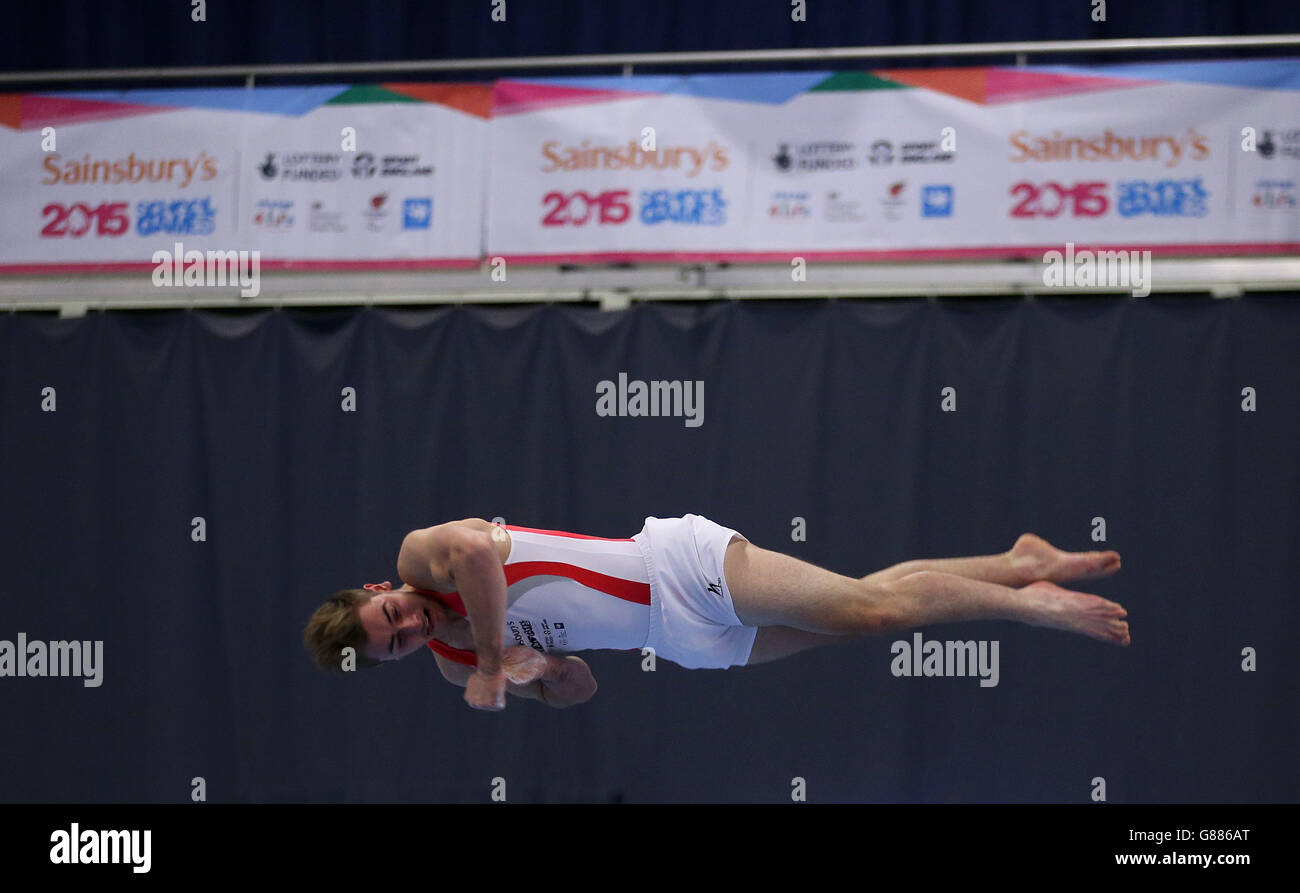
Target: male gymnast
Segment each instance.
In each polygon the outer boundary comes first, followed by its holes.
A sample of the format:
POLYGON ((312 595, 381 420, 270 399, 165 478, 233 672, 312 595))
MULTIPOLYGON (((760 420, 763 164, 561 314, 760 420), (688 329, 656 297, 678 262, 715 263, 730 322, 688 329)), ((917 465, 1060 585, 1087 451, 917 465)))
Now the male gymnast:
POLYGON ((1055 583, 1113 574, 1121 565, 1117 551, 1066 553, 1031 533, 1022 534, 1010 550, 999 555, 908 561, 857 579, 754 545, 734 530, 692 513, 680 518, 646 518, 642 531, 628 539, 609 539, 465 519, 409 532, 401 545, 397 566, 404 585, 394 590, 388 582, 339 591, 315 611, 304 632, 304 642, 321 669, 342 669, 350 647, 357 667, 377 666, 428 646, 446 680, 465 688, 465 700, 474 709, 504 710, 506 691, 562 708, 587 701, 598 687, 586 662, 568 653, 591 649, 645 649, 687 668, 722 668, 763 663, 823 645, 849 642, 862 635, 886 635, 936 623, 995 619, 1073 632, 1118 645, 1130 644, 1125 608, 1104 598, 1065 589, 1055 583))

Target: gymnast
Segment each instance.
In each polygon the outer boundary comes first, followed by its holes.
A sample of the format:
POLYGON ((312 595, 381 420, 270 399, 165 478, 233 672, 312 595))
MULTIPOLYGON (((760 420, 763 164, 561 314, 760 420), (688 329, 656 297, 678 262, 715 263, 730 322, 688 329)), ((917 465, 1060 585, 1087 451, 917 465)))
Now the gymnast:
POLYGON ((629 539, 610 539, 466 519, 411 531, 401 545, 396 568, 405 585, 395 589, 387 582, 338 591, 316 610, 304 630, 304 643, 321 670, 374 667, 428 646, 446 680, 465 688, 464 700, 475 709, 504 710, 506 692, 563 708, 588 701, 598 687, 586 662, 570 653, 593 649, 646 650, 689 669, 761 664, 823 645, 845 643, 865 635, 886 635, 930 624, 978 620, 1009 620, 1076 633, 1117 645, 1130 644, 1126 610, 1115 602, 1055 585, 1073 579, 1110 576, 1121 566, 1115 551, 1066 552, 1027 532, 1008 551, 997 555, 907 561, 858 579, 841 575, 786 555, 757 547, 739 533, 696 514, 678 518, 646 517, 644 529, 629 539))

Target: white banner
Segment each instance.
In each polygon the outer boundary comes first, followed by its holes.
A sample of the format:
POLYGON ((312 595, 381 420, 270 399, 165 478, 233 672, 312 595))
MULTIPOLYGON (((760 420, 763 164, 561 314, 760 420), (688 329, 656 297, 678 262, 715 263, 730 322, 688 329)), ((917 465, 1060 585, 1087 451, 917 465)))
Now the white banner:
POLYGON ((1295 253, 1300 244, 1297 183, 1300 179, 1300 66, 1293 62, 1253 62, 1126 69, 974 69, 845 75, 822 72, 701 78, 613 78, 499 82, 494 94, 487 253, 521 260, 746 260, 1003 257, 1036 255, 1066 243, 1152 249, 1164 254, 1295 253))
MULTIPOLYGON (((13 268, 73 269, 86 264, 128 268, 150 263, 154 252, 182 243, 186 250, 260 251, 263 265, 285 267, 421 266, 457 261, 473 265, 481 255, 482 198, 487 152, 487 118, 432 102, 404 101, 374 88, 359 101, 323 102, 322 97, 347 93, 347 88, 312 87, 242 91, 250 108, 219 107, 238 103, 241 91, 168 91, 164 96, 182 108, 154 105, 163 95, 114 94, 113 101, 76 97, 32 97, 20 129, 0 129, 0 173, 3 177, 5 213, 0 218, 0 264, 13 268)), ((482 96, 486 110, 487 87, 476 87, 482 96)))

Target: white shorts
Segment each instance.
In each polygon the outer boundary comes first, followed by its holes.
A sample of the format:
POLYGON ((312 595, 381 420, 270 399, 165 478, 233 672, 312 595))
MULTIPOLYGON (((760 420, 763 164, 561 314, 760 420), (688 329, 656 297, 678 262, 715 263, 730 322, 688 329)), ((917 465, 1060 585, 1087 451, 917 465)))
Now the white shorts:
POLYGON ((657 655, 687 668, 725 668, 747 663, 758 629, 743 625, 736 613, 723 571, 725 551, 733 536, 745 537, 700 515, 688 514, 681 518, 661 519, 647 516, 643 530, 632 538, 640 545, 650 577, 651 611, 648 644, 657 655))

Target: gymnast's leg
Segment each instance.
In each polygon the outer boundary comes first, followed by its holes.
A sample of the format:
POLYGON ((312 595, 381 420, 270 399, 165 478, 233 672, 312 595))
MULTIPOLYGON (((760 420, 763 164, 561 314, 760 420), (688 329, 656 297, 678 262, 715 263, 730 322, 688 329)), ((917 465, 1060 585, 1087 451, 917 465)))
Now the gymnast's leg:
MULTIPOLYGON (((871 579, 846 577, 735 538, 726 551, 724 570, 737 615, 746 626, 781 627, 825 637, 888 634, 931 624, 969 620, 1003 619, 1074 632, 1119 645, 1130 643, 1125 611, 1120 605, 1097 596, 1066 590, 1043 578, 1019 588, 942 571, 909 567, 900 576, 871 579)), ((958 561, 965 570, 1017 582, 1033 568, 1019 555, 1005 563, 995 556, 971 559, 939 559, 932 563, 955 568, 958 561)), ((780 633, 760 635, 750 662, 757 663, 830 641, 780 633)), ((1033 573, 1050 572, 1066 580, 1065 573, 1104 574, 1118 567, 1118 556, 1087 554, 1084 570, 1055 566, 1052 555, 1033 544, 1042 561, 1033 573)))
POLYGON ((909 560, 861 578, 870 583, 885 583, 918 571, 937 571, 1018 588, 1040 580, 1047 580, 1058 583, 1076 579, 1110 576, 1120 569, 1120 555, 1114 551, 1064 552, 1030 532, 1021 535, 1010 550, 996 555, 938 559, 909 560))

